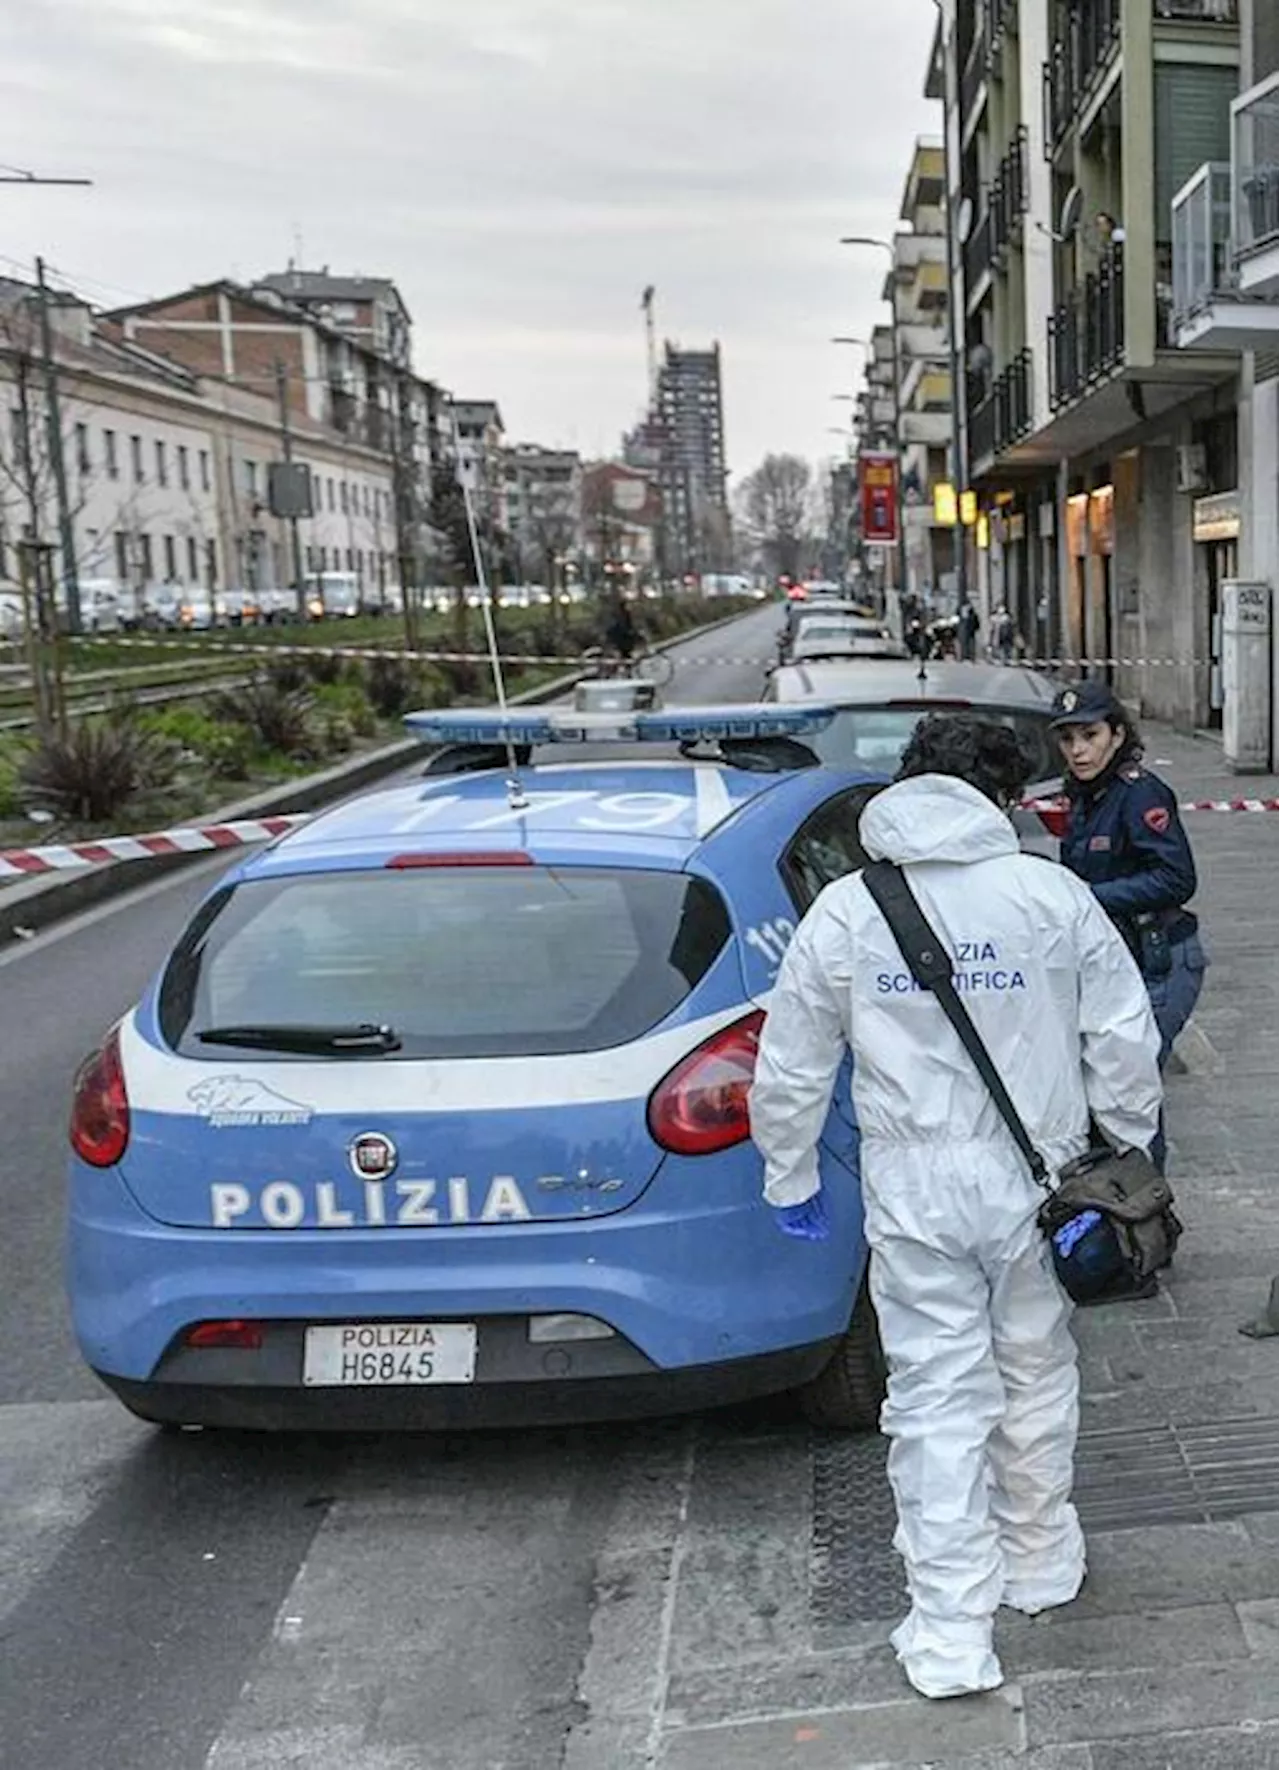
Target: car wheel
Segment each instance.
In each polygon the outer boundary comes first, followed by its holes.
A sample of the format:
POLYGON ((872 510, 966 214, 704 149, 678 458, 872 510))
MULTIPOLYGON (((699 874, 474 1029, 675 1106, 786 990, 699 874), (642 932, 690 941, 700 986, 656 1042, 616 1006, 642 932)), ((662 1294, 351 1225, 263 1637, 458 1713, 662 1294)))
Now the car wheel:
POLYGON ((846 1331, 827 1365, 797 1393, 804 1416, 814 1425, 836 1431, 874 1430, 878 1425, 880 1409, 885 1396, 887 1371, 876 1319, 865 1275, 846 1331))

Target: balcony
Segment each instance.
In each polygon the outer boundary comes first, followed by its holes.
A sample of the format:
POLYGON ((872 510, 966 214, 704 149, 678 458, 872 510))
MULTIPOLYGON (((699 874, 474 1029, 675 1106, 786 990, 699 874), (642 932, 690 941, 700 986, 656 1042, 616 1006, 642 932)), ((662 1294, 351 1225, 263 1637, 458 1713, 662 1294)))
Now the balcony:
POLYGON ((1278 105, 1280 76, 1273 74, 1232 103, 1231 218, 1231 244, 1233 264, 1241 291, 1275 295, 1278 283, 1277 241, 1280 218, 1280 140, 1278 136, 1278 105))
POLYGON ((1021 126, 1016 130, 1008 151, 1001 161, 991 187, 989 205, 992 224, 991 250, 995 256, 1002 255, 1011 241, 1020 233, 1022 218, 1028 207, 1028 193, 1026 151, 1027 131, 1021 126))
POLYGON ((964 265, 966 289, 969 294, 974 290, 982 276, 991 266, 993 258, 993 228, 991 210, 988 203, 979 222, 975 226, 964 246, 964 265))
POLYGON ((1045 147, 1047 158, 1053 157, 1083 104, 1093 93, 1119 42, 1121 0, 1083 0, 1073 11, 1067 34, 1053 43, 1043 71, 1045 147))
POLYGON ((1180 348, 1237 350, 1275 348, 1277 332, 1276 295, 1241 290, 1232 235, 1232 167, 1226 162, 1209 162, 1202 165, 1175 196, 1172 206, 1172 285, 1171 342, 1180 348))
POLYGON ((1194 21, 1212 23, 1233 24, 1238 22, 1238 0, 1153 0, 1153 17, 1158 21, 1194 21))
POLYGON ((989 393, 970 409, 969 432, 970 459, 975 468, 982 462, 999 456, 1029 433, 1033 424, 1031 351, 1025 349, 1017 353, 994 382, 989 393))
POLYGON ((1124 361, 1124 266, 1122 245, 1110 245, 1096 272, 1089 274, 1050 315, 1047 328, 1050 375, 1050 404, 1055 413, 1079 399, 1124 361))

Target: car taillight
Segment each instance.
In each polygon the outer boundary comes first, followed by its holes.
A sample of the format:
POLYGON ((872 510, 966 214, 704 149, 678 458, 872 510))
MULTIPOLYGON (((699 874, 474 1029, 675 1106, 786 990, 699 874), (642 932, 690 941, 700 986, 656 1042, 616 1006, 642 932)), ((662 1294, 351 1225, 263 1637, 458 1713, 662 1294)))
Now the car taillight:
POLYGON ((237 1319, 205 1321, 190 1328, 184 1333, 184 1341, 188 1346, 199 1349, 237 1349, 256 1350, 262 1347, 264 1339, 262 1323, 237 1319))
POLYGON ((698 1155, 722 1150, 745 1140, 750 1134, 747 1099, 754 1072, 760 1033, 766 1015, 756 1010, 717 1033, 676 1065, 656 1087, 648 1103, 648 1124, 651 1135, 661 1147, 675 1154, 698 1155))
POLYGON ((75 1153, 90 1165, 104 1168, 119 1163, 124 1153, 129 1139, 129 1108, 124 1074, 120 1054, 118 1029, 113 1029, 101 1049, 82 1065, 75 1079, 70 1127, 70 1140, 75 1153))
POLYGON ((1060 840, 1065 838, 1069 822, 1070 802, 1064 795, 1053 798, 1039 799, 1024 802, 1024 809, 1034 810, 1051 835, 1060 840))

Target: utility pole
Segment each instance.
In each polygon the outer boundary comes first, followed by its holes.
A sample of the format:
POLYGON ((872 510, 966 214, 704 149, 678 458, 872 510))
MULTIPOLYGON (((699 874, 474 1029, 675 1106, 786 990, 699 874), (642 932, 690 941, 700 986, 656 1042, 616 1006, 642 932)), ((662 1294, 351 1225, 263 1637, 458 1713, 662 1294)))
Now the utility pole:
MULTIPOLYGON (((283 360, 277 359, 275 367, 283 459, 286 464, 292 464, 293 458, 292 436, 288 404, 288 376, 283 360)), ((295 514, 288 518, 290 529, 292 564, 299 619, 305 623, 307 616, 306 589, 303 572, 299 520, 295 514)))
POLYGON ((56 361, 53 350, 48 291, 43 258, 37 256, 36 265, 40 320, 41 352, 44 377, 48 442, 54 484, 69 632, 79 634, 82 624, 74 529, 69 502, 56 361))

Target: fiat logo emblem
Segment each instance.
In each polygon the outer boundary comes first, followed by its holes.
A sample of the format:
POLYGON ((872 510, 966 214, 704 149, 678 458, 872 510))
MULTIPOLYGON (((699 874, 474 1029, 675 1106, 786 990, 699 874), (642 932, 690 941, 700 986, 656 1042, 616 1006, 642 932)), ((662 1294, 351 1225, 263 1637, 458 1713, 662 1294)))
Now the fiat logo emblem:
POLYGON ((349 1145, 348 1156, 350 1165, 356 1176, 363 1179, 380 1180, 389 1177, 395 1170, 398 1164, 398 1151, 391 1139, 381 1133, 369 1132, 356 1136, 349 1145))

